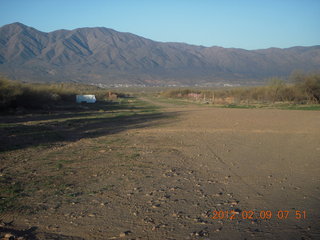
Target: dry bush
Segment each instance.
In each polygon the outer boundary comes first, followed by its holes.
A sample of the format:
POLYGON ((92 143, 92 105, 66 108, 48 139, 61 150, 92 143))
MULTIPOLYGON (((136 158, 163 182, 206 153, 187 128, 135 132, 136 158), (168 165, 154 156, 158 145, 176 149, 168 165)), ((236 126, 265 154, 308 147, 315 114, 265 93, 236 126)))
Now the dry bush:
POLYGON ((300 74, 293 77, 293 78, 295 82, 296 92, 300 92, 298 97, 304 96, 307 103, 320 103, 320 74, 300 74))
POLYGON ((20 107, 27 108, 44 108, 56 104, 74 101, 75 92, 70 90, 55 86, 36 84, 27 84, 9 80, 5 78, 1 77, 0 80, 0 109, 5 110, 11 108, 16 108, 20 107))
POLYGON ((285 83, 282 79, 274 78, 270 79, 268 85, 260 87, 242 87, 212 90, 213 91, 205 90, 179 89, 169 90, 162 93, 162 96, 172 98, 188 98, 191 93, 196 94, 201 94, 201 99, 212 99, 213 103, 215 98, 218 102, 223 102, 224 100, 232 98, 235 103, 258 103, 273 104, 277 102, 289 102, 299 104, 316 103, 320 103, 320 74, 299 74, 294 75, 292 78, 295 83, 290 85, 285 83))
MULTIPOLYGON (((0 77, 0 109, 4 110, 20 108, 37 109, 50 108, 58 105, 62 105, 75 102, 75 94, 92 94, 96 95, 96 100, 105 100, 108 93, 108 91, 104 89, 99 88, 95 86, 79 84, 71 84, 67 83, 59 84, 49 84, 23 83, 9 80, 3 77, 0 77)), ((125 94, 118 94, 119 98, 125 94)))

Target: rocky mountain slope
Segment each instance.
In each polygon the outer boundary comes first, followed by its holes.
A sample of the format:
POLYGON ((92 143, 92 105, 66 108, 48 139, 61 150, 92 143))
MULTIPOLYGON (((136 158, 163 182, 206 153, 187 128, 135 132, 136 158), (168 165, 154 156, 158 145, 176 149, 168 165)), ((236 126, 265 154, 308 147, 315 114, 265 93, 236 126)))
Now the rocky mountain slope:
POLYGON ((285 77, 291 74, 293 70, 314 71, 320 69, 320 46, 306 47, 295 47, 284 49, 273 48, 260 50, 249 50, 230 48, 197 46, 180 43, 166 43, 153 41, 130 33, 122 33, 111 29, 99 27, 95 28, 82 28, 71 30, 61 30, 45 33, 19 23, 14 23, 0 27, 0 73, 12 78, 27 81, 39 81, 43 82, 56 81, 63 81, 110 84, 139 84, 152 85, 185 84, 189 85, 200 84, 207 84, 220 82, 245 83, 256 81, 262 81, 268 78, 276 76, 285 77))

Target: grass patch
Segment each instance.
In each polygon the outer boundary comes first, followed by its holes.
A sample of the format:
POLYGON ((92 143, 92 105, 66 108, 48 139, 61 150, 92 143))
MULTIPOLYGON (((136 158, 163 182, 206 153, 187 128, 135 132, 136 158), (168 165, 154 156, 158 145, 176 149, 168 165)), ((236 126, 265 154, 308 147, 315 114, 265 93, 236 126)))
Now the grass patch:
POLYGON ((1 176, 0 181, 0 213, 7 211, 10 211, 17 208, 21 207, 20 202, 19 204, 18 199, 24 195, 23 193, 24 191, 23 184, 20 182, 14 182, 13 179, 7 176, 1 176))
POLYGON ((244 109, 250 109, 261 108, 261 106, 251 105, 240 105, 231 104, 222 106, 220 107, 224 108, 229 108, 244 109))
POLYGON ((319 111, 320 109, 320 104, 314 105, 309 105, 287 104, 267 104, 261 105, 263 104, 242 105, 228 104, 230 105, 216 106, 217 107, 226 108, 245 109, 272 109, 291 110, 300 110, 315 111, 319 111))
POLYGON ((161 103, 165 103, 177 105, 182 106, 192 105, 196 105, 201 106, 202 104, 197 102, 189 101, 186 99, 182 99, 176 98, 178 99, 173 98, 169 98, 160 97, 156 98, 149 98, 161 103))
POLYGON ((320 111, 320 104, 316 105, 287 105, 279 106, 276 108, 287 110, 299 110, 316 111, 320 111))
POLYGON ((19 116, 19 120, 15 117, 5 117, 0 121, 9 121, 0 123, 0 151, 14 150, 28 146, 37 147, 41 145, 45 147, 50 147, 54 142, 75 141, 82 138, 93 138, 114 132, 121 131, 144 123, 148 123, 152 120, 160 119, 165 116, 160 112, 158 107, 131 97, 131 103, 128 99, 124 99, 125 103, 118 109, 112 105, 113 110, 109 109, 109 103, 99 103, 100 105, 97 110, 95 105, 88 105, 88 108, 83 111, 78 110, 52 114, 31 114, 19 116), (103 112, 100 111, 102 106, 106 110, 103 112))

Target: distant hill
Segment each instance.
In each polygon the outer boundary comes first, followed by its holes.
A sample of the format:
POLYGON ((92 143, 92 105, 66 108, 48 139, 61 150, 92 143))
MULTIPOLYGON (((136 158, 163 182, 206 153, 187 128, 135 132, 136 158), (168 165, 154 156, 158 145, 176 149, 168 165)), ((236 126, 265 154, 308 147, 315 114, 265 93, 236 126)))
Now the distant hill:
POLYGON ((165 43, 153 41, 130 33, 123 33, 110 29, 101 27, 91 28, 81 28, 73 30, 59 30, 48 33, 42 32, 19 23, 14 23, 0 27, 0 72, 13 79, 42 82, 61 81, 112 84, 139 84, 154 85, 183 84, 188 85, 218 83, 216 82, 242 83, 261 81, 274 76, 285 77, 289 75, 295 70, 312 71, 320 69, 320 46, 306 47, 295 47, 283 49, 274 48, 259 50, 248 50, 232 48, 195 46, 182 43, 165 43))

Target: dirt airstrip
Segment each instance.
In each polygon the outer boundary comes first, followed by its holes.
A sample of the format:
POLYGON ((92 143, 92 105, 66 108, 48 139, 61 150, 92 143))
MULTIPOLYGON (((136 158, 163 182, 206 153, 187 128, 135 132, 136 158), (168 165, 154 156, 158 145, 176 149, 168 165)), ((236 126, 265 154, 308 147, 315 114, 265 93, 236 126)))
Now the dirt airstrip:
POLYGON ((113 131, 90 138, 82 138, 48 148, 27 148, 1 153, 1 176, 9 176, 12 181, 24 180, 37 182, 37 187, 30 187, 30 193, 22 197, 32 211, 27 214, 23 211, 13 211, 2 214, 1 234, 10 233, 30 239, 300 239, 320 239, 320 113, 316 111, 299 111, 268 109, 229 109, 187 105, 165 104, 143 99, 162 106, 161 111, 168 117, 151 119, 125 127, 120 131, 113 131))

